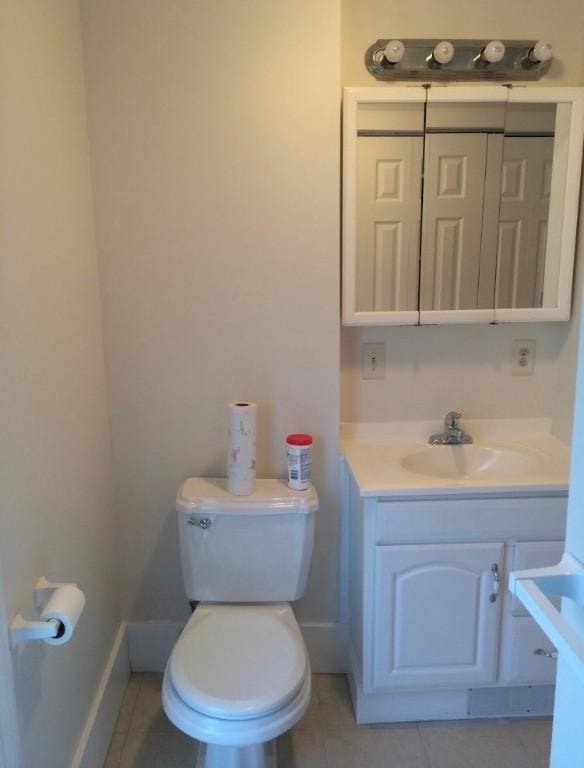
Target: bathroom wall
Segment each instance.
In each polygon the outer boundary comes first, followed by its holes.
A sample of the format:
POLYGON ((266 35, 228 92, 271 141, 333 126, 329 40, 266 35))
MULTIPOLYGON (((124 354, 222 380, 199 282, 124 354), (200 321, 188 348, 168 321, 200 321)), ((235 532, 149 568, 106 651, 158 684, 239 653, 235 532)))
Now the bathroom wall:
MULTIPOLYGON (((2 597, 8 620, 18 613, 34 618, 33 587, 39 576, 80 583, 88 602, 73 639, 61 648, 31 642, 12 655, 24 768, 62 768, 70 764, 109 653, 116 628, 114 539, 115 531, 110 483, 110 441, 107 406, 85 110, 79 11, 76 0, 5 0, 2 4, 0 63, 0 363, 2 374, 0 466, 0 560, 2 597)), ((1 677, 2 706, 8 699, 9 676, 1 677)))
POLYGON ((180 482, 189 475, 225 475, 227 400, 256 399, 259 408, 258 476, 284 475, 284 436, 291 431, 310 431, 315 437, 314 480, 321 499, 309 588, 299 608, 300 618, 328 622, 337 618, 338 509, 337 504, 337 443, 339 400, 339 94, 340 7, 335 0, 189 2, 185 0, 85 0, 82 4, 93 170, 114 440, 116 501, 120 514, 119 553, 123 571, 119 589, 125 619, 183 619, 189 614, 182 585, 173 502, 180 482))
POLYGON ((413 419, 441 419, 447 411, 454 409, 471 418, 514 418, 536 416, 554 417, 556 407, 557 359, 566 335, 566 328, 555 325, 543 328, 536 325, 468 326, 432 327, 343 329, 342 363, 343 421, 399 421, 413 419), (365 381, 361 379, 361 343, 368 341, 385 342, 387 363, 385 379, 365 381), (529 377, 511 377, 511 350, 513 339, 536 339, 536 365, 534 374, 529 377))
MULTIPOLYGON (((472 417, 513 417, 548 416, 555 419, 559 436, 570 438, 575 352, 577 347, 578 323, 568 323, 478 327, 361 329, 343 328, 342 333, 342 420, 347 421, 372 421, 440 418, 448 409, 455 408, 472 417), (384 381, 363 381, 359 370, 362 341, 385 341, 388 371, 384 381), (536 367, 533 377, 510 377, 511 341, 522 338, 536 339, 536 367)), ((422 0, 396 0, 390 4, 379 0, 342 0, 342 81, 344 86, 374 85, 374 81, 363 66, 363 53, 372 42, 382 37, 467 37, 536 38, 550 36, 558 54, 545 84, 584 84, 584 4, 579 0, 563 0, 559 3, 550 3, 545 0, 524 0, 518 2, 470 0, 464 4, 464 12, 457 0, 443 0, 430 4, 422 0)), ((582 294, 579 287, 575 297, 581 301, 582 294)))

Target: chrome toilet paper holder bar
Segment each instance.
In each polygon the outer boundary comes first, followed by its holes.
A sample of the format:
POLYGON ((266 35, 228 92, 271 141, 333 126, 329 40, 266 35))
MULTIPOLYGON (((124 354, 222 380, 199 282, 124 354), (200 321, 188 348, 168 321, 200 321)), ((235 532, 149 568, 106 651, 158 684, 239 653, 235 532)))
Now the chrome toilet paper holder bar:
MULTIPOLYGON (((64 630, 63 624, 56 619, 40 620, 26 620, 20 613, 15 616, 9 627, 10 644, 11 650, 23 643, 33 640, 40 640, 59 638, 64 630)), ((68 584, 64 582, 51 582, 42 576, 37 582, 34 589, 34 602, 37 609, 41 610, 56 589, 68 584)))
POLYGON ((62 630, 62 623, 54 619, 33 621, 24 619, 21 614, 17 614, 11 623, 9 629, 11 649, 15 649, 20 644, 33 640, 44 640, 57 638, 62 630))

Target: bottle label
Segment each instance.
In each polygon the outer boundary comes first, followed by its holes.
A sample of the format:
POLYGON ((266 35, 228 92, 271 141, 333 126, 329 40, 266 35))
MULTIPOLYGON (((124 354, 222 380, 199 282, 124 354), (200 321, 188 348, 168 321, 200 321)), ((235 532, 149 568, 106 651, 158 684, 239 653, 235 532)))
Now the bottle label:
POLYGON ((288 447, 287 454, 288 458, 289 476, 290 481, 294 481, 300 483, 310 483, 311 475, 311 450, 305 448, 301 449, 288 447))

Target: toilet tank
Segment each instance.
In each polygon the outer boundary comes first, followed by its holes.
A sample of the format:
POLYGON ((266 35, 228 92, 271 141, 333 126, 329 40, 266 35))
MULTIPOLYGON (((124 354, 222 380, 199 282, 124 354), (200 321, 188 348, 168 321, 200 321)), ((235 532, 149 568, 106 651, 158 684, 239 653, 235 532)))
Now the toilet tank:
POLYGON ((218 602, 261 602, 294 601, 304 594, 312 555, 315 513, 318 508, 318 498, 312 487, 305 491, 291 490, 284 481, 272 479, 257 480, 255 491, 250 496, 234 496, 227 491, 227 480, 220 478, 189 478, 182 484, 176 499, 183 578, 188 600, 218 602))

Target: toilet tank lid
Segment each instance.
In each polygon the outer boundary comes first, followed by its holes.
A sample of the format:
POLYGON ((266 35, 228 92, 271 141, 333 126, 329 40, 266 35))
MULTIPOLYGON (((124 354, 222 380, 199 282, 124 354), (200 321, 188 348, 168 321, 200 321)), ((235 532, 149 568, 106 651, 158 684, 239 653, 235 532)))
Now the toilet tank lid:
POLYGON ((313 486, 304 491, 290 489, 285 480, 275 479, 257 479, 254 492, 247 496, 237 496, 229 493, 226 478, 187 478, 178 490, 175 507, 177 511, 189 513, 207 511, 217 514, 238 514, 242 513, 255 514, 302 513, 306 514, 315 512, 318 508, 318 498, 313 486))

